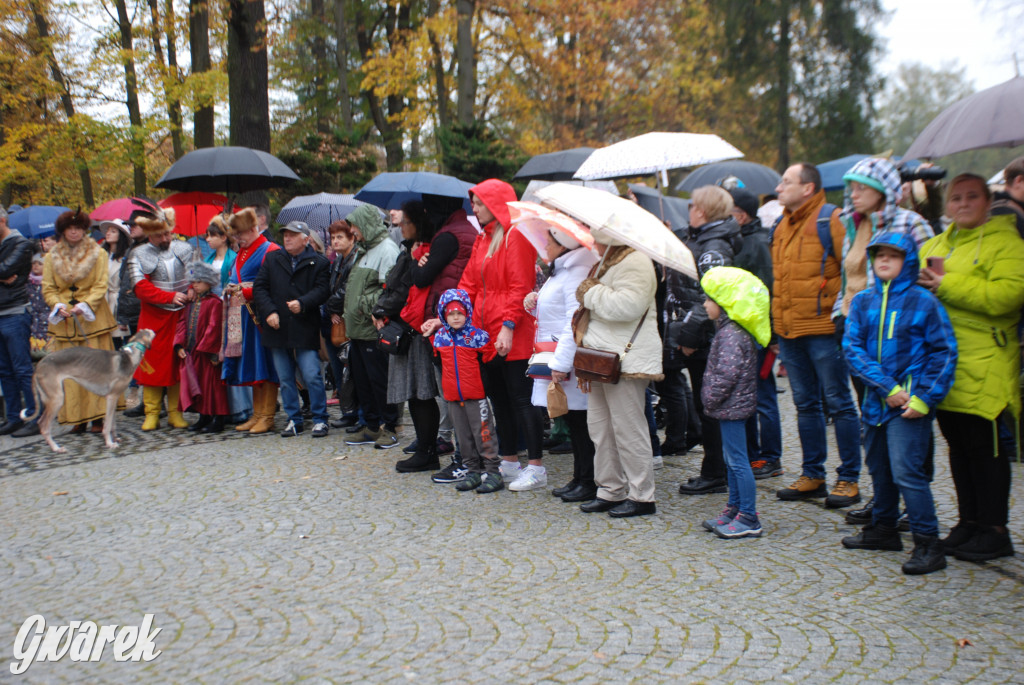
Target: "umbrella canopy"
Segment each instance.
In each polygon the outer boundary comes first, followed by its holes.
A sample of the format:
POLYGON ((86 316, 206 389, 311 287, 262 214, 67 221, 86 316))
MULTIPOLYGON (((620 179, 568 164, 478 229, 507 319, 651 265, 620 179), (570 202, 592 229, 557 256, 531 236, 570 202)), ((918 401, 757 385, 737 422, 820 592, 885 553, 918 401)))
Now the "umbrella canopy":
POLYGON ((1015 147, 1024 144, 1024 77, 1017 76, 1010 80, 966 97, 947 108, 928 124, 907 150, 904 158, 935 158, 968 150, 991 147, 1015 147))
POLYGON ((529 180, 566 181, 571 180, 574 174, 595 149, 591 147, 581 147, 568 150, 547 153, 534 156, 524 164, 514 176, 512 180, 529 180))
POLYGON ((689 227, 689 212, 690 200, 674 197, 665 196, 656 189, 642 184, 629 184, 629 188, 636 197, 640 206, 668 223, 670 228, 674 230, 689 227))
POLYGON ((690 173, 681 183, 676 186, 677 190, 691 192, 697 188, 708 185, 715 185, 729 177, 737 177, 742 183, 744 188, 757 195, 773 194, 781 179, 780 174, 773 169, 761 164, 740 160, 731 160, 707 165, 699 168, 690 173))
MULTIPOLYGON (((580 185, 598 189, 604 191, 617 195, 618 191, 615 182, 602 180, 592 181, 569 180, 567 181, 557 181, 561 183, 569 183, 575 185, 580 185)), ((536 193, 540 189, 548 186, 556 181, 530 180, 520 198, 525 201, 537 202, 536 193)))
POLYGON ((594 151, 573 176, 580 179, 612 179, 654 174, 661 171, 701 165, 724 160, 742 157, 743 153, 717 135, 709 134, 651 132, 594 151))
POLYGON ((468 194, 473 185, 454 177, 430 172, 386 172, 378 175, 355 194, 354 198, 386 210, 393 209, 400 209, 403 203, 410 200, 421 200, 424 194, 464 199, 463 206, 469 214, 472 210, 468 194))
MULTIPOLYGON (((174 232, 178 233, 187 237, 193 237, 205 234, 207 228, 213 217, 223 212, 224 208, 230 205, 228 198, 220 194, 200 192, 185 192, 172 194, 158 203, 161 208, 173 208, 176 214, 174 232)), ((231 211, 237 211, 239 207, 235 206, 231 211)))
POLYGON ((603 232, 645 254, 657 262, 697 279, 697 271, 692 253, 657 217, 629 200, 595 189, 567 184, 556 183, 538 191, 537 196, 545 205, 558 209, 590 227, 593 232, 603 232))
POLYGON ((584 247, 592 249, 594 240, 589 230, 571 217, 556 210, 530 202, 517 201, 508 203, 512 222, 537 250, 539 257, 548 264, 546 253, 547 236, 552 229, 561 230, 575 239, 584 247))
POLYGON ((274 188, 300 180, 296 174, 276 157, 266 152, 243 147, 222 146, 197 149, 183 156, 166 171, 155 186, 184 192, 197 191, 237 194, 274 188))
POLYGON ((96 207, 90 214, 91 219, 93 223, 118 219, 122 221, 128 222, 134 212, 141 211, 153 213, 154 201, 143 197, 124 197, 108 201, 96 207))
POLYGON ((841 189, 843 188, 845 184, 842 177, 858 162, 869 157, 871 155, 861 154, 855 154, 825 162, 816 166, 822 178, 822 188, 827 191, 841 189))
POLYGON ((315 195, 299 196, 292 198, 280 211, 277 218, 279 224, 284 225, 292 221, 301 221, 306 223, 311 229, 316 231, 324 241, 324 245, 329 245, 330 241, 327 229, 335 221, 344 219, 356 208, 367 203, 354 199, 354 195, 346 194, 319 193, 315 195))
POLYGON ((55 222, 59 215, 71 210, 67 207, 55 206, 33 206, 11 213, 8 217, 8 226, 19 231, 25 237, 37 239, 55 235, 55 222))

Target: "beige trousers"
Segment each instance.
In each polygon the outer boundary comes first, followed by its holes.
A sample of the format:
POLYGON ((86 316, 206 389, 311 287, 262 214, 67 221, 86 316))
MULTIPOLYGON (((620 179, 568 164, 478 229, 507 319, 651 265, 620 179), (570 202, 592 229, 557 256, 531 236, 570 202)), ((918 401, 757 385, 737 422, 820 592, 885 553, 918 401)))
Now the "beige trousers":
POLYGON ((649 382, 645 379, 622 378, 616 385, 592 383, 588 401, 588 429, 595 446, 595 481, 599 487, 597 497, 609 501, 620 501, 627 499, 639 502, 653 502, 655 498, 652 450, 645 412, 645 390, 649 382))

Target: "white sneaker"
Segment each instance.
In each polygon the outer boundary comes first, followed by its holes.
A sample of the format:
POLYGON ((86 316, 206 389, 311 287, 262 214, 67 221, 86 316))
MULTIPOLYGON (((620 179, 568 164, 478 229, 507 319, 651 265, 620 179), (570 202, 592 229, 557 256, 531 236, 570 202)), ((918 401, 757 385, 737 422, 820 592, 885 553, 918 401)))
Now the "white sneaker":
POLYGON ((663 468, 664 462, 663 456, 653 456, 653 469, 657 470, 663 468))
POLYGON ((499 472, 505 481, 509 481, 516 480, 524 470, 519 461, 512 461, 500 460, 499 472))
POLYGON ((544 467, 539 467, 532 465, 528 465, 515 480, 508 485, 509 491, 524 491, 546 487, 548 482, 546 470, 540 470, 544 467))

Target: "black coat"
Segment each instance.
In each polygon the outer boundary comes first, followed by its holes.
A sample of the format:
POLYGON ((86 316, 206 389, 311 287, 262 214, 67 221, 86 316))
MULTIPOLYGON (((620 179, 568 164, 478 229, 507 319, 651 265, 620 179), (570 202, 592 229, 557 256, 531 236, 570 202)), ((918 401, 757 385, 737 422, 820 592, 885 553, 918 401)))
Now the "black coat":
MULTIPOLYGON (((686 357, 676 348, 689 347, 697 350, 693 357, 701 359, 705 358, 714 334, 713 322, 709 320, 703 306, 704 294, 698 281, 674 270, 667 269, 664 320, 664 363, 670 368, 678 368, 686 365, 686 357)), ((685 243, 692 253, 700 276, 714 266, 733 266, 736 252, 743 246, 739 226, 732 217, 726 219, 707 223, 702 226, 689 228, 685 243)))
POLYGON ((0 283, 0 309, 7 309, 22 305, 28 305, 29 297, 26 286, 31 268, 33 252, 32 242, 15 230, 11 230, 7 238, 0 242, 0 280, 4 280, 14 276, 15 280, 11 284, 0 283))
POLYGON ((761 220, 755 217, 752 222, 741 226, 741 235, 744 243, 739 251, 735 256, 734 266, 745 269, 753 274, 763 282, 771 293, 773 286, 773 276, 772 261, 770 249, 770 231, 762 225, 761 220))
POLYGON ((263 323, 261 333, 262 345, 269 348, 320 349, 321 306, 329 297, 330 262, 308 246, 299 257, 294 272, 292 268, 292 256, 284 249, 268 252, 253 285, 253 299, 263 323), (277 313, 280 319, 280 326, 275 330, 265 323, 271 313, 277 313), (288 308, 286 302, 297 299, 301 305, 299 314, 293 314, 288 308))

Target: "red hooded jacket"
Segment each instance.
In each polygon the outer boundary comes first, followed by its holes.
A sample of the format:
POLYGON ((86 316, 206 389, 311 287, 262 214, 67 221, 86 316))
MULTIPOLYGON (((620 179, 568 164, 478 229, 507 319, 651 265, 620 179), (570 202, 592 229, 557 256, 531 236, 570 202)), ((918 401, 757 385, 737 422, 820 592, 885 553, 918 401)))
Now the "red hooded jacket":
MULTIPOLYGON (((496 341, 504 322, 509 321, 515 325, 511 350, 505 358, 510 361, 525 359, 531 357, 535 335, 536 320, 525 311, 522 300, 535 288, 536 276, 535 266, 537 251, 519 230, 510 227, 510 212, 506 202, 517 200, 512 185, 496 179, 488 179, 470 189, 470 194, 477 196, 497 219, 483 227, 483 234, 478 236, 458 287, 469 293, 475 311, 477 324, 490 335, 492 343, 496 341), (492 256, 486 256, 497 224, 505 228, 503 240, 492 256)), ((493 348, 486 362, 494 355, 493 348)))

